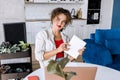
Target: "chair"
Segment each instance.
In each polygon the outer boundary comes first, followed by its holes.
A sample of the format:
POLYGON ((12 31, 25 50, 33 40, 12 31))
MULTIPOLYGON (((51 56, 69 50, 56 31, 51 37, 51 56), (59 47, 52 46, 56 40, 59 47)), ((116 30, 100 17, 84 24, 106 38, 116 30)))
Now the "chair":
POLYGON ((119 36, 120 32, 120 29, 118 28, 116 29, 96 29, 95 33, 90 34, 90 39, 85 39, 83 40, 87 43, 86 48, 86 50, 85 50, 83 55, 82 56, 83 61, 89 63, 97 64, 109 67, 120 71, 120 34, 119 36))

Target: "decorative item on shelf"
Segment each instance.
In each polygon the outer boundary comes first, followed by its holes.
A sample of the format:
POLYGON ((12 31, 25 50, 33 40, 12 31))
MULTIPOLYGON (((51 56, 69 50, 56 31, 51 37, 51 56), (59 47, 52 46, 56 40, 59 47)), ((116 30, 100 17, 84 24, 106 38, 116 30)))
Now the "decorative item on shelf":
POLYGON ((55 74, 65 79, 66 80, 70 80, 72 76, 76 75, 76 72, 71 71, 69 72, 64 72, 64 70, 63 70, 65 66, 69 61, 70 60, 66 57, 67 58, 64 58, 59 62, 52 60, 50 61, 47 67, 48 74, 49 73, 55 74))
POLYGON ((10 66, 8 65, 1 65, 0 68, 0 73, 6 73, 10 68, 10 66))
POLYGON ((81 7, 77 12, 77 17, 78 19, 82 19, 82 12, 81 7))
POLYGON ((25 0, 25 2, 33 2, 33 0, 25 0))
POLYGON ((77 17, 76 12, 74 8, 72 8, 71 13, 71 15, 73 19, 77 19, 77 17))
POLYGON ((2 64, 0 67, 0 73, 3 74, 16 73, 20 73, 25 72, 30 73, 32 70, 29 63, 14 63, 12 64, 2 64))

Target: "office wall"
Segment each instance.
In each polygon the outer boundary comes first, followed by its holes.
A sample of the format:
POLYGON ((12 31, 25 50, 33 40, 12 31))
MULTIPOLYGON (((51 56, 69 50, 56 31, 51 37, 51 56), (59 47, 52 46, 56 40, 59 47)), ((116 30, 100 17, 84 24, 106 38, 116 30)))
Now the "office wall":
MULTIPOLYGON (((0 0, 0 43, 4 41, 4 37, 3 28, 2 24, 4 23, 11 22, 23 22, 25 21, 25 17, 24 6, 25 6, 24 4, 24 0, 0 0)), ((94 28, 94 30, 97 28, 102 28, 100 29, 107 28, 111 28, 112 11, 113 7, 113 1, 115 0, 100 0, 102 1, 101 4, 101 13, 100 24, 96 25, 89 25, 85 27, 90 29, 93 28, 94 28)), ((89 31, 84 31, 87 32, 89 31)), ((90 31, 93 32, 95 31, 90 31)), ((49 5, 48 7, 50 7, 49 5)))
POLYGON ((3 23, 7 23, 18 22, 24 22, 25 21, 24 17, 25 19, 24 14, 24 0, 0 0, 0 43, 4 41, 4 36, 3 23))
POLYGON ((114 0, 113 11, 112 19, 112 23, 111 27, 114 28, 120 28, 120 8, 119 10, 120 6, 120 0, 114 0))
POLYGON ((113 10, 113 4, 114 0, 101 0, 101 14, 100 27, 99 28, 103 29, 107 28, 111 28, 112 12, 113 10))

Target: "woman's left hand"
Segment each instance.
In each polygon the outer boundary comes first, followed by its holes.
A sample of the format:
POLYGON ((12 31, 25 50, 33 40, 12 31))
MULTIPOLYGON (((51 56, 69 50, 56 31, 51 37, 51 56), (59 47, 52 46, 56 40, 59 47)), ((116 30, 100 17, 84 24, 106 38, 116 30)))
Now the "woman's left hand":
MULTIPOLYGON (((84 54, 83 53, 86 48, 85 47, 83 48, 78 50, 79 54, 80 55, 84 54)), ((71 56, 69 56, 69 59, 72 61, 76 59, 71 56)))
POLYGON ((85 49, 85 47, 83 48, 78 50, 80 56, 81 55, 82 55, 85 49))

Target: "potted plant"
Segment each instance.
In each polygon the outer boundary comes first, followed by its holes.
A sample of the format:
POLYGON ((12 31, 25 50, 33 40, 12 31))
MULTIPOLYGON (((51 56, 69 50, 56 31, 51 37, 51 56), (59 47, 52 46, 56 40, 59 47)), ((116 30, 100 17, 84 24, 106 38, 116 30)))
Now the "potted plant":
POLYGON ((69 61, 69 59, 67 57, 63 59, 59 62, 55 61, 56 60, 51 60, 48 65, 47 68, 48 73, 54 74, 64 78, 66 80, 70 80, 72 76, 76 75, 76 72, 70 71, 71 72, 66 72, 63 70, 65 67, 65 66, 69 61))
POLYGON ((31 46, 27 43, 24 43, 24 41, 19 41, 19 44, 17 44, 11 45, 10 42, 2 42, 2 44, 0 46, 0 59, 8 59, 15 58, 26 57, 30 55, 28 51, 30 47, 31 46), (13 54, 14 54, 14 55, 13 56, 13 54))
POLYGON ((21 48, 21 52, 22 51, 25 52, 23 51, 28 51, 29 49, 30 44, 26 43, 23 41, 19 41, 19 42, 18 46, 21 48))
POLYGON ((0 52, 1 54, 10 53, 17 53, 15 52, 20 51, 20 47, 17 46, 17 44, 12 45, 8 42, 2 42, 2 44, 0 46, 0 52))

